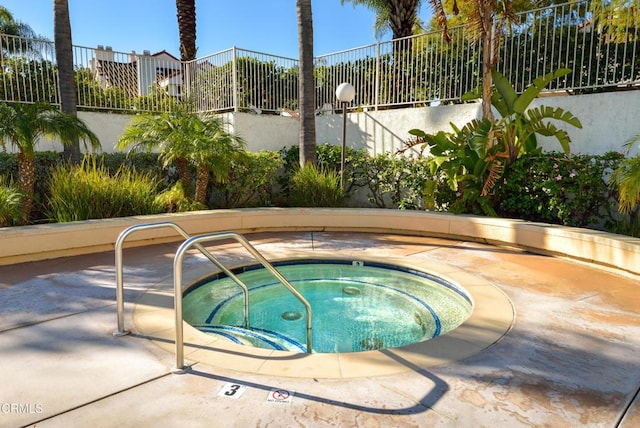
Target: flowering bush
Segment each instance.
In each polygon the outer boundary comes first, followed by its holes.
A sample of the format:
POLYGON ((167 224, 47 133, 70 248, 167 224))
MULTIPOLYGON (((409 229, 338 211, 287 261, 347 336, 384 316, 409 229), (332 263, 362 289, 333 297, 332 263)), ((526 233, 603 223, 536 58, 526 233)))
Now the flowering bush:
POLYGON ((583 227, 610 228, 615 220, 616 204, 616 190, 611 188, 608 183, 609 176, 624 156, 620 153, 610 152, 603 155, 568 155, 555 153, 524 155, 506 169, 502 181, 496 186, 495 201, 499 216, 583 227))

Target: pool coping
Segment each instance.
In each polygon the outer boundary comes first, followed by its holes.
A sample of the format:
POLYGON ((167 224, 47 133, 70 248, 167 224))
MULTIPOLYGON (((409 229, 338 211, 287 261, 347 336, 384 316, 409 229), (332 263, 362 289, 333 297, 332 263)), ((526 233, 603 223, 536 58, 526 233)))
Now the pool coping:
MULTIPOLYGON (((255 208, 244 209, 212 210, 53 224, 0 228, 0 238, 4 244, 0 248, 0 265, 4 265, 113 250, 118 235, 126 228, 136 224, 160 222, 172 222, 179 225, 192 235, 223 231, 246 233, 273 231, 345 231, 440 237, 516 247, 538 254, 566 257, 620 270, 635 275, 640 275, 640 238, 614 234, 596 230, 530 222, 523 220, 443 213, 369 208, 255 208)), ((182 240, 173 230, 157 229, 138 233, 127 239, 127 247, 141 246, 182 240)))
MULTIPOLYGON (((390 375, 442 365, 474 355, 500 341, 512 327, 515 319, 515 308, 505 293, 488 281, 454 266, 426 261, 409 261, 405 258, 388 257, 383 259, 374 257, 356 257, 357 259, 380 263, 392 264, 433 274, 465 289, 472 298, 474 304, 471 316, 457 328, 442 336, 426 341, 398 348, 349 353, 323 354, 309 354, 271 350, 240 345, 204 333, 183 322, 184 339, 185 343, 184 352, 187 365, 202 363, 217 367, 251 373, 286 377, 340 379, 390 375)), ((164 350, 175 353, 175 321, 173 307, 173 283, 167 280, 148 290, 135 304, 133 314, 135 333, 147 338, 164 350)), ((353 257, 341 256, 315 251, 281 252, 273 261, 289 260, 301 258, 328 259, 348 259, 353 257)), ((206 271, 211 272, 210 265, 206 271)))

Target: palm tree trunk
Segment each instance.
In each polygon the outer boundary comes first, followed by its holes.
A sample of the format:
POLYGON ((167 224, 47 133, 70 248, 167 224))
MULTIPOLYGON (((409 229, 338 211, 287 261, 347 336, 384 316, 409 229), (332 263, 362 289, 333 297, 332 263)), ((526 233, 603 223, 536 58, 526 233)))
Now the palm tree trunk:
POLYGON ((178 171, 178 175, 179 179, 183 186, 185 196, 191 195, 191 176, 189 168, 189 163, 187 159, 183 157, 176 157, 174 161, 176 167, 178 171))
POLYGON ((196 177, 196 183, 195 194, 194 198, 197 203, 206 204, 206 199, 209 180, 209 169, 206 163, 202 164, 202 163, 197 166, 196 177))
POLYGON ((493 121, 494 117, 492 111, 491 99, 492 87, 492 70, 495 65, 494 42, 493 20, 491 14, 491 9, 483 1, 478 2, 481 19, 481 37, 483 61, 483 89, 482 93, 483 105, 483 118, 493 121))
POLYGON ((21 224, 28 224, 30 219, 33 203, 33 197, 35 185, 35 159, 31 156, 26 155, 21 152, 18 155, 18 184, 20 192, 23 194, 22 201, 22 215, 21 224))
POLYGON ((195 0, 176 0, 177 17, 179 33, 180 47, 180 52, 182 64, 182 94, 184 98, 188 97, 189 91, 188 86, 192 80, 188 74, 191 68, 186 62, 195 60, 197 51, 196 42, 196 15, 195 0))
MULTIPOLYGON (((74 79, 72 39, 68 4, 68 0, 54 0, 54 33, 56 60, 58 68, 59 80, 59 99, 62 112, 77 117, 77 96, 74 79)), ((82 158, 79 142, 76 137, 69 145, 65 145, 64 151, 65 157, 75 164, 79 164, 82 158)))
MULTIPOLYGON (((417 0, 388 0, 389 14, 389 22, 393 35, 393 39, 397 39, 407 37, 413 35, 413 31, 417 16, 419 1, 417 0)), ((405 49, 410 50, 410 44, 406 44, 405 49)))
POLYGON ((190 61, 196 59, 196 17, 195 0, 176 0, 177 15, 180 44, 181 61, 190 61))
POLYGON ((300 157, 300 165, 303 166, 307 163, 315 164, 316 160, 315 103, 315 85, 313 69, 313 50, 314 46, 313 37, 313 26, 311 0, 296 0, 298 28, 299 56, 299 68, 300 70, 299 85, 300 126, 299 135, 300 157))

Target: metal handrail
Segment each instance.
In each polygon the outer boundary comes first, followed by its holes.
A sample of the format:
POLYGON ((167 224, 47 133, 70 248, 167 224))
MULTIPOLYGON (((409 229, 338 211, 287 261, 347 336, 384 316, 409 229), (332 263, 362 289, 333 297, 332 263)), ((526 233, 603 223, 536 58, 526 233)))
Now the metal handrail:
POLYGON ((201 242, 206 241, 228 239, 234 239, 242 245, 258 262, 278 279, 305 307, 307 314, 307 353, 312 353, 312 311, 309 303, 270 262, 269 262, 241 235, 235 232, 220 232, 216 233, 195 236, 188 239, 178 248, 174 260, 174 274, 175 324, 176 366, 173 371, 176 373, 181 373, 188 368, 184 363, 183 315, 182 312, 182 261, 187 250, 193 246, 197 246, 201 242))
MULTIPOLYGON (((187 240, 191 237, 183 228, 176 224, 171 222, 159 222, 155 223, 141 224, 131 226, 126 229, 118 236, 115 246, 116 289, 117 311, 117 330, 112 334, 115 336, 124 336, 131 332, 124 328, 124 296, 123 273, 123 256, 122 251, 124 242, 129 235, 135 231, 170 227, 175 230, 187 240)), ((193 245, 206 257, 242 288, 244 296, 244 319, 245 327, 249 327, 249 312, 248 289, 246 285, 234 274, 225 267, 200 244, 193 245)))

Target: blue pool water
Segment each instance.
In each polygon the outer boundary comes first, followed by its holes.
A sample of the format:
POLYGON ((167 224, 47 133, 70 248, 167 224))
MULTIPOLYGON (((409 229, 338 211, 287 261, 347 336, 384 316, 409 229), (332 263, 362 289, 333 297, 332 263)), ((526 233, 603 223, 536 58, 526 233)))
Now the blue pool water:
MULTIPOLYGON (((279 263, 274 264, 278 270, 309 302, 312 309, 313 353, 354 352, 402 346, 430 339, 451 331, 467 319, 472 312, 472 300, 464 289, 432 275, 391 265, 366 262, 305 260, 279 263)), ((187 289, 184 294, 183 311, 185 321, 202 331, 236 343, 272 349, 306 352, 306 312, 303 305, 267 271, 261 267, 251 266, 233 272, 249 287, 249 329, 243 326, 243 295, 239 286, 223 274, 203 280, 187 289)))

